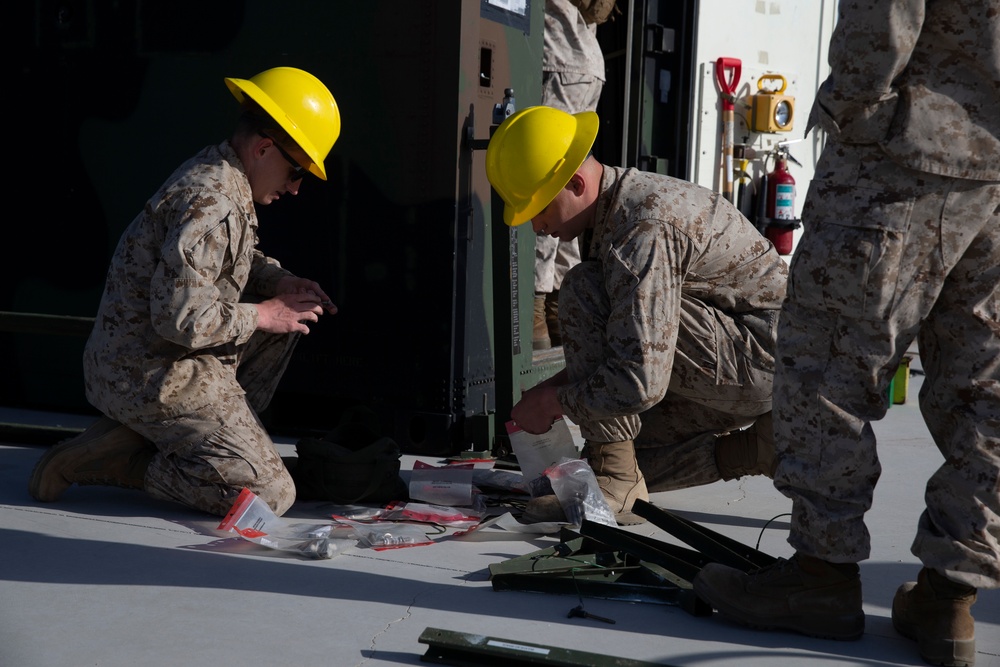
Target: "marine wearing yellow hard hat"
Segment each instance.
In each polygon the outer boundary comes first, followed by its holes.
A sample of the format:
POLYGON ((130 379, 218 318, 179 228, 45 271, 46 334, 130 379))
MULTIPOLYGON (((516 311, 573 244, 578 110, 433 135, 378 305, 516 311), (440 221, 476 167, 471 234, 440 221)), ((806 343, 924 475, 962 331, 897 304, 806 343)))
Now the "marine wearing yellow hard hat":
POLYGON ((339 136, 341 128, 340 113, 335 99, 323 83, 313 75, 303 70, 291 67, 276 67, 262 72, 249 79, 226 78, 225 82, 235 97, 241 102, 247 97, 254 101, 278 123, 310 158, 309 172, 326 181, 324 160, 339 136))
POLYGON ((597 136, 599 125, 597 113, 590 111, 572 114, 551 107, 537 106, 523 109, 509 116, 498 128, 489 142, 486 158, 487 178, 504 202, 504 222, 511 226, 523 224, 545 208, 566 185, 585 160, 597 136))

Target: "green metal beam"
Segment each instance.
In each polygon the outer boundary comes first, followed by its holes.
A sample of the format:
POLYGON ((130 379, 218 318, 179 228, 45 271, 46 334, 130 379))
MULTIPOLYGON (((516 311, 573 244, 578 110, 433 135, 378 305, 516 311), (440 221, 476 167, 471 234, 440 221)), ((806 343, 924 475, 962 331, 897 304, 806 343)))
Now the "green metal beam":
POLYGON ((421 657, 422 661, 449 665, 515 667, 533 665, 575 667, 671 667, 662 663, 654 663, 550 646, 517 640, 459 632, 429 627, 420 635, 418 642, 428 644, 427 652, 421 657))

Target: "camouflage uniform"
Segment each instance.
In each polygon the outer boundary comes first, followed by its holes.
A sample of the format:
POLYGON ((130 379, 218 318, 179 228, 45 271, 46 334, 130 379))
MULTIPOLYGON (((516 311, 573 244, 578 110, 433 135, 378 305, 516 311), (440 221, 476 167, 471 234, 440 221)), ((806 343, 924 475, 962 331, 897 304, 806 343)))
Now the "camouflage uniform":
POLYGON ((915 336, 926 376, 919 397, 922 414, 944 461, 926 485, 926 505, 911 549, 924 565, 977 588, 1000 588, 1000 220, 1000 13, 994 2, 955 0, 951 2, 844 3, 830 49, 831 76, 822 84, 808 125, 818 124, 829 134, 803 209, 804 233, 791 264, 788 297, 780 321, 774 419, 780 461, 774 484, 794 501, 790 544, 798 551, 833 562, 857 562, 870 556, 870 537, 863 521, 881 471, 871 422, 883 417, 888 407, 888 384, 915 336))
MULTIPOLYGON (((596 24, 588 26, 575 6, 568 0, 545 0, 545 14, 542 104, 573 113, 596 110, 605 79, 604 59, 596 35, 596 24)), ((559 290, 565 273, 580 261, 580 252, 577 240, 562 242, 546 235, 536 236, 534 275, 535 294, 546 294, 559 290)))
POLYGON ((593 234, 586 259, 567 274, 560 298, 560 318, 569 384, 557 390, 566 414, 580 426, 582 437, 595 442, 634 441, 637 458, 650 490, 657 491, 708 483, 721 479, 714 457, 716 435, 747 424, 770 409, 778 310, 786 292, 787 266, 772 246, 724 197, 692 183, 632 169, 604 166, 593 234))
POLYGON ((257 331, 257 310, 249 301, 273 295, 279 279, 292 275, 257 250, 257 219, 251 192, 241 161, 228 142, 206 148, 175 171, 123 234, 112 259, 95 326, 86 345, 84 363, 87 399, 98 409, 151 440, 158 450, 146 473, 145 488, 151 495, 223 515, 245 485, 263 498, 280 514, 294 502, 294 484, 256 413, 266 407, 289 360, 299 335, 278 335, 257 331))

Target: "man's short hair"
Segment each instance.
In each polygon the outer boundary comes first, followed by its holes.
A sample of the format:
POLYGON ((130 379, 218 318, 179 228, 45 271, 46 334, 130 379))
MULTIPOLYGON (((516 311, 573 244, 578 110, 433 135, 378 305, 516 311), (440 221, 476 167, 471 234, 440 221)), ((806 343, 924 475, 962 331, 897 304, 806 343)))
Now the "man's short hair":
POLYGON ((288 147, 297 145, 287 132, 268 114, 255 102, 247 97, 241 105, 240 115, 237 120, 235 134, 241 136, 266 135, 283 146, 288 147))

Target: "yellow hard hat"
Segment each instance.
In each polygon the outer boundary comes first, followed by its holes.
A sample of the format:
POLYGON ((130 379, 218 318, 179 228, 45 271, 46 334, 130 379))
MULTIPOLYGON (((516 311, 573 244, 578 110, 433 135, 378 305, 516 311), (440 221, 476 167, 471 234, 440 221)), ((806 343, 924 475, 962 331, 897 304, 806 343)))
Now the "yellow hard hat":
POLYGON ((497 129, 489 142, 486 158, 487 177, 505 203, 504 222, 511 226, 523 224, 544 209, 566 185, 585 160, 596 138, 599 122, 597 114, 591 111, 572 114, 547 106, 527 107, 511 115, 497 129))
POLYGON ((242 103, 247 96, 262 107, 287 133, 310 158, 309 172, 326 181, 324 160, 340 134, 341 122, 338 106, 332 94, 320 80, 306 71, 291 67, 277 67, 261 72, 250 79, 226 78, 225 82, 234 96, 242 103))

